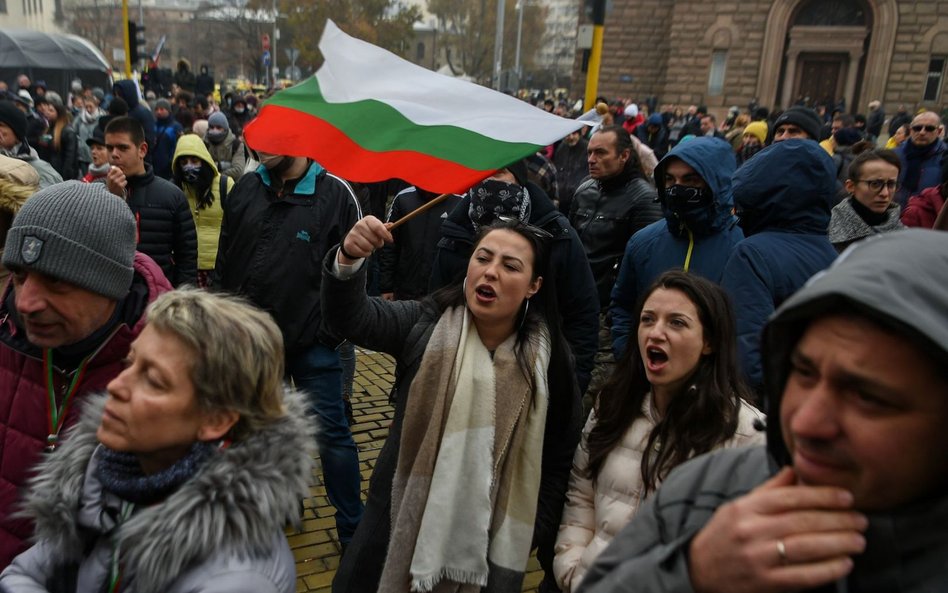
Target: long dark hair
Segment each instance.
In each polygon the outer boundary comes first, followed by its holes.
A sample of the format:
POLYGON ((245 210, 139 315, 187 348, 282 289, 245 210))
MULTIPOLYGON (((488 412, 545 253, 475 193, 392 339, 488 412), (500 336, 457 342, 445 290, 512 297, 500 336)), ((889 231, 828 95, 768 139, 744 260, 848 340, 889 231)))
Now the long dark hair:
POLYGON ((637 306, 629 336, 630 342, 609 380, 598 395, 596 403, 597 422, 587 438, 588 462, 588 477, 596 481, 608 455, 621 440, 634 421, 643 416, 643 405, 651 390, 637 342, 641 313, 647 298, 658 288, 681 291, 695 305, 702 328, 704 340, 711 346, 713 352, 702 356, 686 387, 672 397, 663 416, 651 430, 641 463, 641 473, 646 492, 652 491, 674 467, 695 456, 704 453, 733 436, 737 428, 742 399, 751 401, 752 397, 739 372, 734 317, 727 295, 719 286, 701 277, 677 270, 663 273, 641 298, 637 306))
MULTIPOLYGON (((478 244, 490 233, 497 230, 509 230, 523 237, 530 245, 534 256, 531 281, 542 276, 543 280, 541 287, 529 300, 530 304, 525 316, 522 308, 515 323, 517 327, 516 356, 522 371, 533 386, 532 368, 524 348, 529 340, 538 340, 540 335, 538 329, 541 323, 545 323, 549 332, 551 353, 547 377, 550 398, 547 417, 547 427, 566 426, 580 420, 579 392, 574 369, 574 360, 562 332, 562 322, 557 300, 556 278, 552 268, 551 255, 552 240, 544 230, 515 220, 498 220, 483 229, 477 234, 471 252, 476 251, 478 244)), ((462 278, 443 288, 430 295, 441 313, 451 307, 466 305, 462 278)), ((550 439, 545 439, 545 450, 550 439)))

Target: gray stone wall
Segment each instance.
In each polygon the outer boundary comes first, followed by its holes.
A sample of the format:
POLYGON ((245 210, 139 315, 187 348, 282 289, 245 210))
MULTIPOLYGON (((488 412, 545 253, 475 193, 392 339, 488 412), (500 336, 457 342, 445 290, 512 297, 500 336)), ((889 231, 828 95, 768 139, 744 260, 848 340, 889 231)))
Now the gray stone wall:
MULTIPOLYGON (((764 35, 773 0, 614 0, 605 27, 603 57, 597 93, 609 98, 628 97, 641 100, 650 95, 658 95, 659 103, 695 104, 703 103, 719 114, 731 105, 746 106, 755 96, 761 69, 760 58, 765 42, 764 35), (710 96, 707 88, 714 50, 727 50, 725 82, 722 95, 710 96)), ((948 0, 898 0, 898 26, 883 97, 868 97, 859 92, 860 110, 872 99, 882 98, 890 114, 900 102, 912 108, 921 107, 931 55, 948 56, 948 0)), ((581 52, 577 52, 573 81, 573 96, 583 97, 586 75, 580 71, 581 52)), ((940 109, 948 105, 948 80, 944 80, 939 99, 923 105, 940 109)), ((766 65, 782 77, 782 63, 766 65)))

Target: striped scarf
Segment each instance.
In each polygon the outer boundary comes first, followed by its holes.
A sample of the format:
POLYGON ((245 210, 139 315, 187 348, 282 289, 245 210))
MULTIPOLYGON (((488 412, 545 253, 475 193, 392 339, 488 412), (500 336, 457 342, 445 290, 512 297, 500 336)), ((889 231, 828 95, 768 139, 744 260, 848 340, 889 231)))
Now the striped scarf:
POLYGON ((517 359, 513 334, 491 355, 480 340, 465 306, 447 310, 439 321, 426 348, 420 369, 410 387, 392 493, 392 533, 378 593, 403 593, 411 591, 519 593, 531 545, 539 491, 542 448, 548 401, 546 372, 549 361, 549 337, 545 327, 524 346, 531 376, 526 376, 517 359))

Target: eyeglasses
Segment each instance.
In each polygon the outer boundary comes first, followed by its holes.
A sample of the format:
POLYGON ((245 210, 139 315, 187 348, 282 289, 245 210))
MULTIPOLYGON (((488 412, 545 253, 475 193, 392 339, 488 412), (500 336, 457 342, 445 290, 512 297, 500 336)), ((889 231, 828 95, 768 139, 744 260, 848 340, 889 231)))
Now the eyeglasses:
POLYGON ((899 186, 897 180, 891 180, 873 179, 871 180, 858 180, 857 183, 865 183, 873 192, 880 193, 884 187, 890 191, 888 192, 895 192, 899 186))
POLYGON ((918 132, 925 131, 930 133, 935 132, 938 128, 938 126, 932 125, 914 125, 910 127, 914 132, 918 132))
POLYGON ((540 239, 552 239, 553 235, 549 232, 541 228, 528 223, 523 222, 517 218, 497 214, 496 219, 507 225, 524 229, 540 239))

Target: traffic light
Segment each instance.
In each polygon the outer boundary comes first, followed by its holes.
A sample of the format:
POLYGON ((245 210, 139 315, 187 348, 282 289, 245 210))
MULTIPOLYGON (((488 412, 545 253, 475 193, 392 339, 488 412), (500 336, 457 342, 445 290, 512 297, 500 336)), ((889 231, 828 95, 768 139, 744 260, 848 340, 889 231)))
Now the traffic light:
POLYGON ((129 36, 130 60, 133 64, 144 58, 145 40, 144 35, 145 27, 139 25, 133 21, 129 20, 128 25, 129 36))

